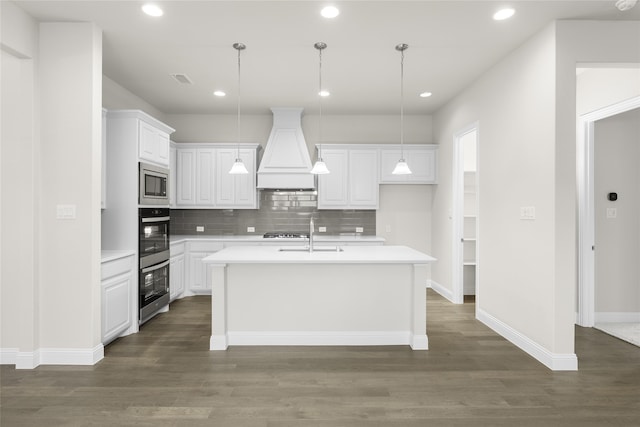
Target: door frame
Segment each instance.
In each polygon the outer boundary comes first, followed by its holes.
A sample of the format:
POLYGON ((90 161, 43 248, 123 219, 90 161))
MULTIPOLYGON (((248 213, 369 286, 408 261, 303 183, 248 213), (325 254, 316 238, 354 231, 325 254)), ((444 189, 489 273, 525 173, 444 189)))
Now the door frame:
POLYGON ((585 327, 593 327, 595 323, 595 217, 594 194, 594 158, 595 138, 594 133, 596 121, 626 112, 640 107, 640 95, 632 98, 579 116, 577 124, 576 170, 577 174, 578 206, 578 302, 576 324, 585 327))
MULTIPOLYGON (((461 304, 464 302, 464 284, 463 280, 464 258, 464 250, 463 246, 464 228, 464 151, 461 140, 466 135, 475 131, 476 136, 476 207, 479 207, 479 122, 476 121, 462 128, 453 134, 453 147, 452 214, 452 303, 461 304)), ((479 298, 479 273, 478 269, 479 263, 479 215, 476 219, 476 303, 479 298)))

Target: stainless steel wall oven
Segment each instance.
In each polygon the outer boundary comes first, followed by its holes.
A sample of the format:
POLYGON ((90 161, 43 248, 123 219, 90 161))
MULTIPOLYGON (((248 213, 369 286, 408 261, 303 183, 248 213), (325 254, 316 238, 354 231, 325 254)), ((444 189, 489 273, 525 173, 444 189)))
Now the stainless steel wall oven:
POLYGON ((139 208, 139 323, 142 324, 152 317, 157 311, 167 305, 170 299, 169 286, 169 262, 170 252, 169 234, 170 212, 168 208, 139 208))

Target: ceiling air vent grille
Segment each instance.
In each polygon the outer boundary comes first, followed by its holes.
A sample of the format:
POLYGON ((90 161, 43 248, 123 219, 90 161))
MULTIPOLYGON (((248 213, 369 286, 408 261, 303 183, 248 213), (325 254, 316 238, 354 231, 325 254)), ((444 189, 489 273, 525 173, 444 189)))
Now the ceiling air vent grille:
POLYGON ((179 83, 182 84, 193 84, 193 83, 187 75, 183 74, 171 74, 170 76, 179 83))

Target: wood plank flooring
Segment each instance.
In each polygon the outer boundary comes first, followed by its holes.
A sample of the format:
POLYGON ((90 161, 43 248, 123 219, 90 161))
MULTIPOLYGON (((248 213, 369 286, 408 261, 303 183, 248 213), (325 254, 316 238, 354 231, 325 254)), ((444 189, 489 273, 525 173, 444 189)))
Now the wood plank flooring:
POLYGON ((170 311, 149 321, 138 334, 116 340, 105 349, 105 359, 93 367, 41 366, 34 370, 15 370, 13 366, 1 366, 0 426, 98 426, 339 427, 508 426, 640 426, 640 349, 596 330, 576 328, 579 372, 552 372, 474 319, 474 304, 453 305, 429 289, 427 308, 430 351, 413 351, 406 347, 232 347, 226 352, 208 351, 210 332, 210 297, 189 297, 172 304, 170 311))

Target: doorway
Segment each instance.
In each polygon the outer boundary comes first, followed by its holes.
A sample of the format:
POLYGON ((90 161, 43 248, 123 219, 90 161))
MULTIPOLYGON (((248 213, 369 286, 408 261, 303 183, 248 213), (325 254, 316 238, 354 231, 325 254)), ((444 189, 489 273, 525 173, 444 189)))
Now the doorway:
MULTIPOLYGON (((638 203, 638 194, 629 194, 636 191, 615 189, 622 184, 615 184, 608 188, 601 187, 602 182, 596 182, 596 165, 600 163, 601 158, 596 163, 596 123, 629 112, 640 109, 640 96, 581 116, 579 120, 578 151, 579 239, 579 258, 578 325, 592 328, 598 323, 640 323, 640 312, 623 308, 619 311, 609 311, 613 306, 611 301, 597 301, 597 296, 602 294, 596 287, 605 285, 601 274, 596 275, 597 265, 607 265, 606 257, 617 258, 615 254, 608 253, 607 248, 613 247, 607 243, 606 234, 615 232, 616 225, 625 219, 623 215, 631 214, 631 217, 637 217, 631 208, 621 204, 623 196, 628 201, 633 199, 638 203), (596 226, 600 237, 596 238, 596 226)), ((614 294, 613 286, 618 286, 621 279, 605 273, 606 280, 611 288, 604 291, 614 294)), ((637 267, 637 262, 626 262, 624 268, 626 272, 637 267)), ((615 162, 613 170, 620 169, 620 162, 615 162)), ((640 236, 635 236, 633 244, 638 245, 640 236)), ((630 234, 628 227, 623 227, 622 233, 630 234)), ((612 243, 619 248, 620 241, 612 243)), ((606 144, 608 141, 600 141, 599 144, 606 144)), ((626 303, 635 298, 628 297, 626 303)), ((630 176, 625 176, 623 180, 628 180, 630 176)))
POLYGON ((460 304, 466 301, 475 301, 478 296, 478 167, 478 124, 475 123, 457 132, 454 136, 454 145, 453 210, 452 214, 454 234, 453 239, 453 293, 452 297, 454 303, 460 304))

